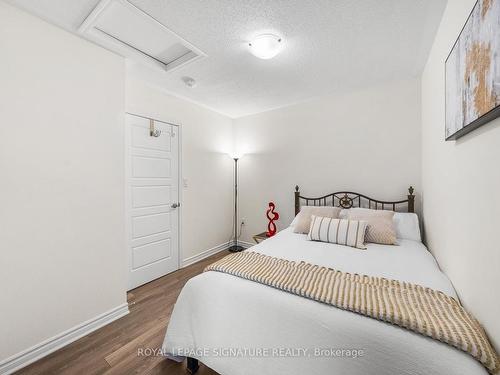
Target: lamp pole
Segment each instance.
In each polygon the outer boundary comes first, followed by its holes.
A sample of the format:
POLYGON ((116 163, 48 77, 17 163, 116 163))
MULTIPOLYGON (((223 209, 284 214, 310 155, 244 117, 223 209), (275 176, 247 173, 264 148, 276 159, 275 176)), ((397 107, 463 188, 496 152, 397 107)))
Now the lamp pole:
POLYGON ((233 245, 227 249, 231 252, 238 252, 244 250, 244 248, 238 245, 238 224, 237 226, 238 220, 238 163, 239 157, 234 157, 233 159, 235 163, 234 170, 234 236, 233 245))

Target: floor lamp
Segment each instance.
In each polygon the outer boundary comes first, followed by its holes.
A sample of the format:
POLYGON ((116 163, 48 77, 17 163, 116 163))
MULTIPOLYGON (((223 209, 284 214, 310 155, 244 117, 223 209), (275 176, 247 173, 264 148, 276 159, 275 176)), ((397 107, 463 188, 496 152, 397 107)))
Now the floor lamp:
POLYGON ((238 252, 244 250, 244 247, 238 245, 238 224, 237 226, 238 220, 238 161, 241 157, 241 155, 231 155, 231 157, 234 161, 234 235, 233 244, 227 249, 231 252, 238 252))

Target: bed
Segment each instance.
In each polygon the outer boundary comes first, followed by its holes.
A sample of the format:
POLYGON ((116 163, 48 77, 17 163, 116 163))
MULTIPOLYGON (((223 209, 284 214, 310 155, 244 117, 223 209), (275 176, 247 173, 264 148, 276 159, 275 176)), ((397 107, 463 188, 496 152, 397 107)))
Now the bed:
MULTIPOLYGON (((188 369, 195 373, 198 359, 222 375, 279 374, 384 374, 388 375, 445 374, 487 374, 486 369, 471 356, 448 345, 402 328, 275 289, 255 282, 218 272, 206 272, 189 280, 180 294, 171 317, 162 349, 164 354, 171 359, 181 361, 188 357, 188 369)), ((404 281, 438 290, 452 297, 457 297, 450 281, 440 270, 434 258, 419 240, 398 239, 398 246, 369 244, 366 251, 329 243, 308 241, 305 234, 296 234, 288 227, 276 235, 247 250, 284 259, 307 262, 343 271, 404 281)), ((415 196, 411 187, 407 199, 385 202, 352 192, 337 192, 315 198, 302 197, 297 186, 295 193, 295 213, 299 212, 302 203, 309 205, 333 205, 345 208, 365 207, 413 212, 415 196)))

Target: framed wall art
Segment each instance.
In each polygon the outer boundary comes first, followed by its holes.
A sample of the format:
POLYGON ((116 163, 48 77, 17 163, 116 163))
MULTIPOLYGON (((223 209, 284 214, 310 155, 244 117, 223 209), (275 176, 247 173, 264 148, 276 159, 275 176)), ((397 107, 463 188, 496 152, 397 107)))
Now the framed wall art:
POLYGON ((445 99, 446 113, 445 136, 446 140, 455 140, 482 125, 500 116, 500 0, 478 0, 468 18, 445 63, 445 99))

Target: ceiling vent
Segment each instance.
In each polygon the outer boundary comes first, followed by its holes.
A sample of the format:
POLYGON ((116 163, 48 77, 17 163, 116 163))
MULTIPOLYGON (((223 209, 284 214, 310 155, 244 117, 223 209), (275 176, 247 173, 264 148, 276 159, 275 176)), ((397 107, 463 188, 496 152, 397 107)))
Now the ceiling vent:
POLYGON ((126 0, 102 0, 88 16, 79 28, 79 32, 87 38, 110 50, 130 59, 150 64, 168 71, 178 68, 206 56, 204 53, 170 30, 164 25, 126 0))

